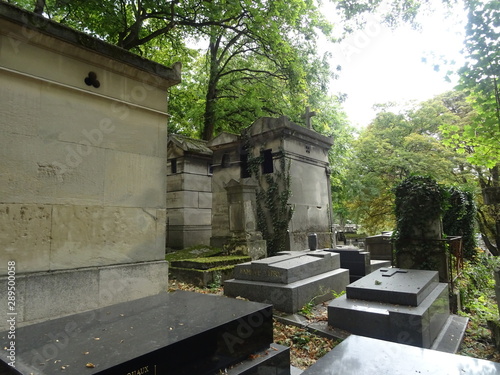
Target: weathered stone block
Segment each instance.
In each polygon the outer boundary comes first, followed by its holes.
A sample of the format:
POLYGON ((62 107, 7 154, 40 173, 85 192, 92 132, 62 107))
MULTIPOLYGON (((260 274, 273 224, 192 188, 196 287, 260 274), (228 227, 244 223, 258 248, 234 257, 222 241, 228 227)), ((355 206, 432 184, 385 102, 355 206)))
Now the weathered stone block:
MULTIPOLYGON (((112 266, 108 267, 96 267, 71 270, 18 274, 16 278, 16 320, 18 324, 23 325, 27 323, 88 310, 159 293, 168 289, 168 263, 163 261, 112 266)), ((0 312, 7 316, 7 304, 0 304, 0 312)), ((7 301, 6 289, 0 291, 0 298, 7 301)), ((0 323, 0 331, 7 327, 7 321, 3 319, 0 323)), ((0 280, 1 284, 6 285, 8 279, 4 275, 0 280)))
POLYGON ((100 269, 99 276, 99 306, 108 306, 114 304, 144 297, 144 296, 153 295, 166 291, 168 283, 168 264, 163 260, 158 262, 151 262, 129 265, 125 265, 112 266, 100 269))
POLYGON ((29 275, 26 280, 24 300, 24 321, 35 321, 41 319, 69 314, 78 311, 83 311, 97 308, 99 305, 99 301, 97 297, 99 289, 98 276, 99 272, 97 268, 93 268, 79 271, 78 272, 68 271, 57 272, 52 274, 44 273, 29 275))
POLYGON ((169 225, 176 226, 188 225, 193 226, 197 226, 210 225, 211 219, 211 210, 201 210, 193 208, 184 208, 182 209, 169 209, 167 215, 169 221, 169 225))
MULTIPOLYGON (((48 270, 50 266, 51 227, 52 215, 52 206, 29 204, 0 204, 0 228, 2 228, 0 234, 0 259, 2 264, 6 265, 8 261, 16 261, 16 273, 22 273, 43 270, 48 270), (32 249, 37 249, 36 256, 33 256, 32 249)), ((0 275, 7 275, 7 267, 0 267, 0 275)))
POLYGON ((167 206, 169 209, 186 208, 199 208, 199 193, 195 191, 178 191, 174 192, 167 192, 167 206))
POLYGON ((12 134, 3 134, 0 138, 0 155, 3 161, 0 166, 0 173, 3 177, 0 181, 0 193, 4 202, 23 203, 30 203, 35 202, 45 204, 102 204, 104 187, 105 174, 104 170, 105 150, 90 146, 83 148, 78 145, 70 144, 49 139, 43 140, 37 137, 29 137, 12 134))
POLYGON ((107 151, 106 160, 104 199, 104 204, 109 206, 132 207, 145 207, 161 208, 165 207, 165 172, 164 159, 160 158, 143 155, 120 152, 107 151))
POLYGON ((167 180, 168 192, 179 191, 190 191, 211 192, 212 185, 211 176, 205 175, 179 173, 177 174, 173 174, 168 176, 167 180))
POLYGON ((84 206, 53 206, 52 221, 51 269, 60 269, 128 263, 164 259, 164 248, 157 248, 159 236, 164 236, 165 232, 164 225, 158 221, 157 211, 138 208, 131 208, 84 206))
POLYGON ((208 209, 212 209, 212 193, 200 192, 199 192, 198 199, 198 206, 199 208, 208 209))

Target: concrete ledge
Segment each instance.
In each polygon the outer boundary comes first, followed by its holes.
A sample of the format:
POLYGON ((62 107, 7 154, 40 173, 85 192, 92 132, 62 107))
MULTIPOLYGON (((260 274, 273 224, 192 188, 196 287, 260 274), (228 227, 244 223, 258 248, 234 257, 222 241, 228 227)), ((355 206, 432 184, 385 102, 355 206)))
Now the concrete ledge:
MULTIPOLYGON (((22 274, 16 276, 16 300, 17 324, 20 326, 48 319, 86 311, 157 294, 168 289, 168 263, 164 261, 149 262, 59 271, 22 274)), ((7 301, 6 288, 1 288, 0 293, 0 301, 7 301)), ((7 317, 7 306, 3 302, 0 306, 0 313, 7 317)), ((7 322, 2 320, 0 324, 0 331, 7 328, 7 322)), ((7 285, 7 277, 0 277, 0 285, 7 285)))

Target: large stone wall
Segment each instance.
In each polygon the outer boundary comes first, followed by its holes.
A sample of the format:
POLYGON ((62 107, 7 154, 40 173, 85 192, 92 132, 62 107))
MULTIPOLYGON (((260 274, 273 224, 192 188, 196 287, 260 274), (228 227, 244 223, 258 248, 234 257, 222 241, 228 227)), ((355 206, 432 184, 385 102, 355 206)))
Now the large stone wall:
MULTIPOLYGON (((141 273, 150 291, 134 292, 131 283, 121 280, 132 289, 120 291, 125 299, 153 293, 162 285, 166 288, 167 266, 164 261, 165 243, 166 197, 167 88, 180 81, 180 65, 168 69, 34 15, 2 3, 0 12, 0 141, 0 275, 7 274, 7 261, 16 261, 16 271, 26 291, 38 289, 36 301, 47 304, 59 294, 58 289, 69 285, 75 270, 88 272, 78 290, 82 288, 99 303, 99 283, 104 283, 106 267, 113 266, 118 275, 127 276, 117 268, 123 265, 131 275, 138 265, 151 264, 157 287, 152 287, 147 280, 151 276, 149 272, 141 273), (158 279, 159 266, 166 273, 158 279), (48 286, 41 289, 34 286, 35 278, 37 284, 48 286)), ((51 316, 79 310, 81 303, 64 309, 47 309, 37 303, 27 294, 19 297, 28 307, 45 311, 51 316)), ((69 302, 62 297, 54 305, 62 306, 69 302)))

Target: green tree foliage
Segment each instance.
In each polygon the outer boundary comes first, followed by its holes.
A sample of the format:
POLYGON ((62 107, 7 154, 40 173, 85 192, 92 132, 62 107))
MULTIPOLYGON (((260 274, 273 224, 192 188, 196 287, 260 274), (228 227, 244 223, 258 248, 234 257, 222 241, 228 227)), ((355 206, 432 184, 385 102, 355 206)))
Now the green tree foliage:
POLYGON ((465 185, 471 181, 472 172, 464 157, 442 143, 439 128, 445 121, 460 122, 469 112, 460 108, 459 100, 453 92, 422 103, 412 109, 396 113, 385 111, 379 113, 374 121, 362 132, 354 144, 354 154, 348 178, 349 190, 349 201, 348 205, 352 219, 361 224, 367 232, 371 234, 395 228, 393 187, 412 174, 432 176, 440 183, 465 185), (455 112, 452 105, 458 108, 455 112))
POLYGON ((194 127, 198 128, 197 134, 204 139, 209 139, 222 130, 237 131, 264 115, 280 115, 285 114, 294 120, 300 119, 300 113, 308 105, 316 107, 329 99, 326 95, 331 74, 327 59, 318 55, 316 44, 320 34, 329 37, 332 27, 323 17, 313 1, 305 0, 280 1, 252 0, 237 1, 215 0, 210 1, 194 0, 179 1, 127 0, 45 0, 19 0, 15 3, 48 16, 55 20, 161 63, 168 64, 181 60, 185 68, 183 75, 187 82, 181 89, 194 91, 187 93, 174 88, 171 105, 172 118, 170 130, 194 135, 194 127), (203 45, 205 53, 197 55, 187 45, 203 45))
MULTIPOLYGON (((346 20, 354 24, 353 28, 364 25, 366 15, 377 13, 386 24, 392 27, 395 27, 403 22, 412 24, 415 27, 419 26, 416 20, 418 14, 430 9, 436 5, 436 1, 428 0, 391 0, 387 1, 381 0, 362 0, 358 1, 346 0, 333 0, 339 10, 343 13, 346 20)), ((454 0, 441 0, 442 4, 449 6, 455 5, 458 1, 454 0)), ((351 31, 350 28, 345 31, 351 31)))
POLYGON ((447 124, 443 128, 447 143, 456 147, 458 151, 466 153, 473 164, 492 168, 500 162, 500 89, 500 1, 491 1, 467 0, 465 3, 468 10, 468 21, 466 30, 465 51, 467 59, 465 65, 459 70, 460 80, 459 88, 466 92, 469 100, 475 111, 474 115, 469 122, 460 127, 455 124, 447 124))

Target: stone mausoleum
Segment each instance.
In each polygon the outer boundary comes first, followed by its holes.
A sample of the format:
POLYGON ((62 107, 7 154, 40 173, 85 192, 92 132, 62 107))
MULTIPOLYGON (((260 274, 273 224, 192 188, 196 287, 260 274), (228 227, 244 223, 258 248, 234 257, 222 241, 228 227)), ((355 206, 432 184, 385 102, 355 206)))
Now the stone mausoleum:
POLYGON ((213 151, 206 146, 207 141, 193 139, 180 135, 169 135, 167 149, 168 160, 167 167, 167 237, 166 244, 167 248, 185 248, 196 245, 209 243, 212 232, 211 222, 212 218, 212 177, 211 168, 213 151))
MULTIPOLYGON (((208 242, 200 238, 200 243, 209 244, 219 247, 230 246, 247 247, 249 254, 254 258, 262 257, 262 235, 258 230, 256 200, 257 189, 266 188, 266 174, 275 177, 282 172, 290 175, 289 188, 291 192, 287 205, 293 212, 286 241, 286 249, 294 251, 308 249, 308 234, 316 232, 318 239, 318 248, 328 248, 332 246, 332 224, 328 153, 334 139, 322 135, 309 128, 297 125, 285 117, 277 118, 263 118, 259 119, 240 134, 221 133, 205 145, 212 151, 210 167, 205 164, 210 154, 205 147, 187 151, 189 143, 185 142, 183 163, 187 163, 192 169, 197 165, 197 183, 190 186, 199 186, 198 192, 207 197, 208 179, 211 179, 211 237, 208 242), (249 162, 258 159, 260 163, 258 176, 251 176, 248 170, 249 162)), ((207 222, 206 217, 209 204, 205 199, 200 207, 201 197, 194 192, 189 192, 190 196, 195 196, 191 207, 180 208, 182 204, 179 199, 174 203, 169 199, 168 210, 174 209, 177 215, 185 217, 199 213, 196 222, 202 221, 205 226, 207 222)), ((178 243, 168 240, 172 248, 182 248, 186 242, 178 233, 178 243)), ((180 160, 179 154, 172 153, 168 163, 170 167, 180 160)), ((176 191, 177 196, 185 196, 192 188, 186 185, 180 189, 184 192, 176 191)), ((187 176, 185 170, 180 170, 177 163, 177 173, 185 175, 184 180, 194 176, 187 176)), ((186 233, 190 233, 190 227, 179 227, 186 233)))
MULTIPOLYGON (((181 81, 180 63, 169 68, 141 58, 126 51, 7 4, 0 3, 0 156, 0 265, 0 285, 6 285, 7 261, 16 263, 17 323, 30 322, 100 307, 155 294, 167 288, 168 266, 164 259, 166 232, 167 92, 169 87, 181 81)), ((7 288, 1 288, 0 300, 7 301, 7 288)), ((6 316, 6 304, 2 303, 0 313, 6 316)), ((5 318, 0 324, 0 328, 7 326, 5 318)))
MULTIPOLYGON (((162 66, 4 2, 0 2, 0 185, 0 302, 0 313, 5 317, 0 324, 0 375, 45 375, 184 374, 197 375, 222 373, 241 374, 259 373, 290 374, 289 348, 273 343, 272 305, 182 291, 168 292, 168 263, 164 260, 166 243, 167 161, 167 96, 169 87, 180 82, 180 65, 162 66), (6 288, 15 284, 15 305, 8 297, 6 288)), ((192 171, 187 164, 182 165, 179 153, 179 170, 192 171)), ((175 151, 188 152, 192 148, 180 145, 175 151)), ((199 192, 200 209, 206 196, 199 192)))

